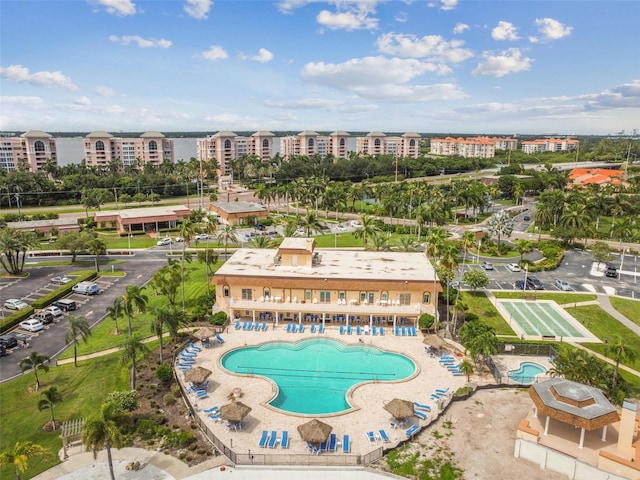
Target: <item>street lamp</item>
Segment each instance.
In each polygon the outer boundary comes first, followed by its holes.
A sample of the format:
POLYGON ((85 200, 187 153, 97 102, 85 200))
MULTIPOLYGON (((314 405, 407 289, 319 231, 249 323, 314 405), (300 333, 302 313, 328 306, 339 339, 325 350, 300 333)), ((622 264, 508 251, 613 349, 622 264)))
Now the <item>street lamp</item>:
POLYGON ((627 252, 630 250, 627 248, 623 248, 621 254, 621 261, 618 276, 618 277, 621 281, 622 279, 621 274, 622 276, 622 271, 624 260, 625 252, 627 252))
POLYGON ((480 254, 481 243, 482 243, 480 239, 478 242, 478 245, 477 262, 479 262, 480 254))

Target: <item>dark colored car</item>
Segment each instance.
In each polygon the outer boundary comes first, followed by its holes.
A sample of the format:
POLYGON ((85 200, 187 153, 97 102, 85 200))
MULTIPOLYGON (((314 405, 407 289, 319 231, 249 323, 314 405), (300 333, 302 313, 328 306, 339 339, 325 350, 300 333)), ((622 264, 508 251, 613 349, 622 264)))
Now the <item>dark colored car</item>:
POLYGON ((54 317, 52 313, 44 311, 41 311, 34 314, 29 318, 32 319, 41 321, 44 325, 50 324, 54 321, 54 317))
POLYGON ((52 305, 56 306, 62 310, 65 311, 72 311, 77 309, 77 305, 75 301, 66 299, 63 299, 52 302, 52 305))
POLYGON ((541 281, 536 277, 531 275, 527 277, 527 283, 530 288, 530 289, 537 290, 541 290, 545 289, 541 281))
POLYGON ((606 267, 605 274, 606 277, 617 278, 618 276, 617 268, 615 266, 609 265, 606 267))
POLYGON ((525 215, 523 218, 524 221, 530 221, 531 219, 532 218, 528 215, 525 215))
POLYGON ((264 226, 266 225, 261 224, 257 224, 256 223, 255 228, 260 231, 264 231, 266 227, 264 226))
POLYGON ((1 345, 6 348, 13 348, 17 346, 18 344, 18 338, 11 334, 6 334, 1 336, 0 337, 0 345, 1 345))
POLYGON ((525 284, 524 280, 518 280, 514 283, 514 287, 517 289, 522 290, 532 290, 532 288, 527 284, 525 284))

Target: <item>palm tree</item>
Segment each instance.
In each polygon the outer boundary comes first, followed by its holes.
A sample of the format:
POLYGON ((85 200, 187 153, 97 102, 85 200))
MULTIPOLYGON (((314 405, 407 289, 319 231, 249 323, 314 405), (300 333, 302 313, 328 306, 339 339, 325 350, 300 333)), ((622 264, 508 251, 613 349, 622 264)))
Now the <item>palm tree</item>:
POLYGON ((608 343, 605 348, 605 353, 607 356, 612 355, 616 363, 615 366, 612 390, 615 390, 617 386, 619 373, 619 363, 626 361, 631 362, 635 361, 636 356, 636 351, 634 350, 623 341, 621 335, 616 335, 613 342, 608 343))
POLYGON ((407 235, 399 238, 395 247, 396 251, 407 252, 416 252, 417 245, 412 236, 407 235))
POLYGON ((54 404, 58 403, 62 401, 62 395, 57 391, 57 387, 53 386, 48 389, 40 393, 45 397, 39 401, 38 406, 38 410, 41 411, 46 409, 50 409, 51 422, 53 430, 57 429, 56 428, 56 423, 54 415, 54 404))
POLYGON ((99 259, 100 255, 106 254, 106 243, 102 240, 98 238, 94 238, 85 246, 90 255, 94 255, 95 266, 96 272, 100 272, 99 265, 99 259))
POLYGON ((523 239, 518 239, 513 242, 516 246, 516 250, 520 253, 520 263, 521 261, 522 263, 524 254, 529 253, 533 250, 533 245, 531 241, 523 239))
POLYGON ((43 370, 44 372, 48 372, 49 368, 48 364, 50 360, 50 357, 46 355, 42 355, 35 351, 32 351, 29 357, 24 358, 19 362, 19 366, 23 372, 33 370, 35 377, 36 381, 35 388, 36 392, 39 389, 40 385, 38 374, 38 370, 43 370))
POLYGON ((363 242, 363 245, 366 249, 368 238, 380 229, 377 226, 373 217, 364 213, 360 218, 361 227, 354 230, 353 235, 356 238, 362 238, 363 242))
POLYGON ((183 220, 181 227, 181 235, 183 238, 182 246, 181 265, 182 289, 182 302, 183 312, 185 309, 185 269, 184 271, 185 253, 186 245, 190 243, 191 240, 195 234, 195 225, 188 220, 183 220))
POLYGON ((129 285, 126 287, 125 294, 121 295, 123 310, 127 316, 129 337, 132 335, 132 327, 131 320, 133 315, 137 313, 141 313, 145 311, 148 303, 148 297, 143 292, 142 288, 136 285, 129 285))
POLYGON ((115 324, 115 335, 119 334, 118 322, 118 318, 122 317, 124 313, 123 301, 122 297, 117 297, 114 301, 112 306, 106 309, 107 316, 113 320, 115 324))
POLYGON ((86 451, 92 451, 95 459, 99 450, 105 448, 107 452, 107 457, 110 473, 111 480, 115 480, 111 450, 112 447, 120 448, 123 443, 122 436, 115 422, 112 418, 113 406, 109 404, 104 404, 101 408, 101 412, 95 417, 85 422, 82 428, 82 440, 85 447, 86 451))
POLYGON ((503 210, 493 214, 490 218, 487 224, 488 228, 488 232, 490 236, 497 235, 498 252, 500 252, 501 238, 503 236, 509 237, 513 230, 513 221, 506 212, 503 210))
POLYGON ((151 332, 157 335, 159 340, 160 364, 164 363, 163 354, 163 338, 164 328, 166 327, 171 336, 175 337, 177 334, 180 326, 186 323, 186 316, 184 312, 173 307, 172 305, 168 307, 158 307, 153 309, 153 319, 150 326, 151 332))
POLYGON ((147 346, 143 343, 139 337, 131 335, 127 337, 121 345, 122 352, 121 359, 121 363, 124 364, 131 362, 131 374, 130 378, 131 390, 135 390, 136 384, 136 361, 138 354, 144 354, 149 351, 147 346))
POLYGON ((374 232, 370 238, 371 242, 367 245, 365 249, 369 251, 388 251, 391 247, 389 243, 389 237, 383 232, 374 232))
POLYGON ((74 360, 74 364, 77 368, 77 347, 79 340, 83 340, 86 344, 91 333, 92 333, 86 318, 80 317, 68 316, 68 328, 65 337, 65 342, 69 343, 73 343, 74 360))
POLYGON ((317 232, 321 232, 321 224, 318 218, 316 213, 308 209, 304 216, 298 218, 297 225, 305 230, 305 236, 309 237, 312 231, 317 232))
POLYGON ((237 246, 237 239, 233 225, 227 225, 218 233, 218 239, 223 241, 225 246, 225 260, 228 256, 228 244, 231 243, 237 246))
POLYGON ((0 263, 7 273, 14 274, 22 273, 24 267, 27 251, 33 249, 37 244, 37 240, 33 232, 23 231, 12 228, 4 228, 0 229, 0 263))
POLYGON ((470 231, 465 231, 461 238, 461 247, 463 251, 463 266, 466 262, 467 253, 472 249, 473 249, 476 244, 476 238, 474 232, 470 231))
POLYGON ((473 373, 474 369, 473 364, 468 359, 464 359, 460 364, 459 368, 461 372, 465 375, 466 375, 468 383, 470 381, 470 377, 473 373))
POLYGON ((16 480, 21 480, 21 474, 27 470, 29 459, 33 457, 53 457, 54 455, 51 451, 42 446, 29 441, 17 442, 14 446, 12 450, 3 452, 0 455, 0 466, 15 465, 16 480))

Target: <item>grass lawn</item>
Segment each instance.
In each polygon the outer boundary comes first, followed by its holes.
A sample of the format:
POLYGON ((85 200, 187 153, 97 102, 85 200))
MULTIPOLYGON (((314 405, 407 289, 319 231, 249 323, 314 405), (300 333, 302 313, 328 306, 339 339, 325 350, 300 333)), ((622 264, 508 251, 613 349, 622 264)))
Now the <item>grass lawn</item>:
MULTIPOLYGON (((72 365, 51 366, 49 372, 39 371, 39 377, 42 384, 40 392, 51 386, 56 386, 62 397, 62 401, 54 406, 55 417, 58 422, 91 417, 110 391, 129 390, 128 367, 120 365, 120 356, 115 354, 80 363, 77 368, 72 365)), ((50 410, 39 411, 37 405, 42 395, 29 390, 35 385, 34 373, 28 373, 13 380, 0 384, 0 412, 2 419, 0 426, 0 451, 10 450, 17 441, 32 441, 51 450, 54 456, 46 460, 36 458, 29 460, 29 467, 23 478, 30 478, 60 463, 57 454, 62 447, 60 432, 45 432, 41 429, 50 419, 50 410)), ((0 478, 15 478, 14 468, 11 466, 0 469, 0 478)))
POLYGON ((362 247, 362 239, 356 239, 351 232, 344 232, 337 235, 331 234, 316 236, 312 237, 315 239, 317 248, 332 248, 336 246, 340 248, 351 247, 362 247))
POLYGON ((597 297, 595 294, 584 294, 541 292, 517 292, 501 291, 491 291, 496 298, 505 299, 520 299, 531 298, 532 295, 537 299, 554 301, 560 305, 571 304, 577 302, 595 301, 597 297))
POLYGON ((463 301, 469 308, 467 312, 477 314, 483 322, 495 329, 497 335, 515 336, 516 334, 500 314, 495 307, 482 291, 470 292, 472 291, 461 291, 463 301))
POLYGON ((638 314, 638 309, 640 309, 640 301, 636 300, 617 298, 619 297, 609 297, 611 303, 615 309, 627 318, 640 326, 640 314, 638 314))

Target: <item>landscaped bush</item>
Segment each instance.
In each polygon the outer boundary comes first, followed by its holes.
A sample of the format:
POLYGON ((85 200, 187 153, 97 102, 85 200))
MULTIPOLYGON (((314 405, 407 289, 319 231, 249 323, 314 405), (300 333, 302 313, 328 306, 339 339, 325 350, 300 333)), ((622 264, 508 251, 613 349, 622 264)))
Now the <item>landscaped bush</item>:
POLYGON ((43 296, 32 302, 32 306, 37 309, 41 309, 46 307, 52 302, 66 296, 70 293, 73 286, 83 281, 91 280, 97 277, 97 272, 89 272, 78 276, 72 281, 43 296))
POLYGON ((158 426, 153 420, 149 419, 139 419, 136 424, 136 432, 142 440, 148 440, 155 436, 158 426))
POLYGON ((173 371, 170 365, 166 364, 162 364, 157 368, 155 373, 157 378, 162 382, 166 383, 170 382, 173 378, 173 371))
POLYGON ((33 306, 29 306, 18 311, 0 320, 0 334, 10 329, 33 314, 34 310, 33 306))
POLYGON ((419 317, 418 321, 418 325, 421 330, 427 330, 432 327, 435 320, 434 316, 430 314, 423 314, 419 317))
POLYGON ((215 314, 209 319, 209 323, 213 325, 223 325, 227 322, 228 318, 227 314, 225 312, 221 311, 215 314))
POLYGON ((176 398, 172 393, 168 393, 163 396, 163 401, 164 405, 168 406, 172 405, 176 403, 176 398))
POLYGON ((562 261, 564 254, 564 248, 556 241, 550 240, 548 241, 544 241, 536 242, 535 248, 542 252, 543 259, 537 262, 522 261, 528 265, 528 272, 534 272, 554 270, 559 267, 562 261))

